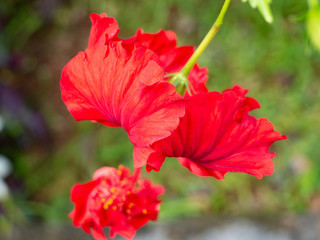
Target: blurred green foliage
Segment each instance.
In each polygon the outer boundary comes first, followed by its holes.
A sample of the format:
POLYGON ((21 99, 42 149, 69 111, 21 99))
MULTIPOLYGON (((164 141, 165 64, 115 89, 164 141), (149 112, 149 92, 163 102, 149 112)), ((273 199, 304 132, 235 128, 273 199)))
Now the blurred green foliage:
MULTIPOLYGON (((288 140, 277 143, 271 149, 276 152, 274 174, 259 180, 245 174, 228 173, 225 180, 219 181, 212 178, 200 178, 193 175, 174 159, 167 159, 160 173, 143 174, 158 183, 165 185, 167 190, 161 212, 161 219, 170 219, 185 216, 263 214, 269 216, 286 212, 320 211, 314 203, 320 196, 320 127, 320 54, 309 44, 304 21, 298 20, 299 16, 308 14, 308 5, 306 1, 272 1, 274 24, 267 24, 259 14, 240 1, 233 1, 226 15, 223 26, 213 42, 200 58, 200 66, 207 66, 210 71, 208 85, 210 90, 222 90, 238 84, 251 90, 249 96, 258 99, 262 107, 253 114, 258 117, 267 117, 274 125, 276 130, 288 136, 288 140)), ((73 183, 88 181, 97 168, 105 165, 114 166, 122 164, 132 167, 132 146, 123 130, 111 128, 89 122, 76 122, 67 111, 60 97, 59 80, 62 67, 79 51, 86 47, 90 28, 89 14, 105 12, 117 20, 121 29, 120 37, 131 37, 139 27, 148 32, 155 32, 161 28, 176 31, 179 45, 197 45, 210 28, 224 1, 196 0, 164 0, 160 1, 124 0, 78 0, 60 1, 48 10, 51 15, 41 14, 42 8, 32 1, 23 3, 16 0, 1 6, 1 12, 6 24, 2 33, 0 49, 10 55, 22 55, 21 63, 17 68, 1 67, 0 76, 3 83, 14 88, 20 93, 28 107, 41 113, 47 124, 51 138, 45 143, 36 141, 25 149, 13 144, 0 149, 1 153, 9 157, 14 165, 13 179, 19 182, 18 186, 12 188, 12 203, 30 219, 51 222, 68 222, 67 213, 73 208, 68 196, 73 183)), ((10 132, 14 123, 8 119, 2 134, 10 132)), ((21 129, 12 139, 21 136, 21 129)), ((313 34, 313 26, 307 30, 313 34)))

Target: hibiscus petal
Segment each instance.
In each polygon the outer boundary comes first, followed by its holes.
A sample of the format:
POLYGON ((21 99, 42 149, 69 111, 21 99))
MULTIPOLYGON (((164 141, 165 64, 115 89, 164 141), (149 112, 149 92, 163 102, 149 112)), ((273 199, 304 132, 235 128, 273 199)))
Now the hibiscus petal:
POLYGON ((114 127, 121 126, 128 132, 129 138, 134 145, 138 147, 147 147, 155 141, 167 137, 177 126, 179 122, 179 117, 184 116, 185 101, 176 93, 173 85, 167 82, 163 81, 164 75, 163 71, 157 62, 158 58, 153 52, 144 48, 137 48, 131 53, 122 47, 121 43, 114 43, 108 46, 104 46, 88 48, 85 52, 81 52, 66 65, 62 72, 61 83, 62 98, 70 112, 76 120, 91 120, 99 122, 105 125, 114 127))
POLYGON ((264 175, 269 175, 273 173, 274 163, 270 160, 274 157, 274 153, 268 152, 269 147, 276 141, 284 139, 287 137, 273 130, 273 126, 267 119, 263 118, 257 120, 255 117, 248 115, 249 111, 259 106, 258 102, 254 99, 245 97, 247 91, 236 85, 233 89, 225 91, 221 94, 218 92, 212 92, 205 94, 199 94, 191 97, 186 107, 186 114, 180 121, 178 128, 169 137, 156 142, 152 145, 153 153, 150 149, 147 164, 147 170, 159 170, 163 162, 164 157, 178 157, 179 162, 185 167, 198 176, 213 176, 222 180, 226 172, 244 172, 260 178, 264 175))
POLYGON ((103 167, 101 168, 96 171, 95 172, 92 179, 95 180, 99 179, 100 178, 107 177, 112 179, 113 178, 117 175, 117 170, 115 168, 111 167, 103 167))
MULTIPOLYGON (((122 224, 117 224, 116 226, 112 226, 110 229, 110 237, 113 238, 118 234, 127 239, 133 239, 136 233, 136 228, 128 224, 124 223, 122 224)), ((149 218, 148 220, 150 220, 149 218)))
POLYGON ((107 240, 107 239, 104 233, 102 228, 96 225, 93 225, 91 228, 91 233, 95 240, 107 240))
MULTIPOLYGON (((206 88, 206 83, 208 79, 208 74, 207 76, 208 70, 206 67, 200 68, 198 64, 195 64, 193 68, 191 70, 188 76, 189 84, 191 85, 189 85, 192 95, 194 95, 198 93, 207 93, 208 91, 207 86, 206 88)), ((186 95, 188 95, 188 93, 186 90, 186 95)))
POLYGON ((73 224, 78 227, 80 226, 91 218, 88 216, 87 207, 87 197, 91 192, 93 190, 97 183, 96 181, 92 181, 92 182, 85 184, 75 184, 72 189, 71 192, 71 201, 77 204, 74 211, 72 211, 69 215, 69 217, 73 218, 73 224))
POLYGON ((164 54, 173 49, 176 48, 177 43, 176 42, 176 35, 174 32, 161 30, 156 33, 144 33, 142 29, 138 29, 135 35, 132 37, 124 41, 125 44, 133 44, 137 46, 142 46, 147 48, 153 51, 159 55, 160 55, 164 54))
POLYGON ((179 157, 177 158, 181 165, 186 168, 190 170, 189 171, 198 176, 204 177, 205 176, 213 176, 218 179, 221 180, 223 180, 226 173, 227 172, 224 172, 214 171, 201 166, 186 158, 183 158, 179 157))
POLYGON ((108 17, 104 12, 100 15, 93 13, 90 16, 90 17, 92 24, 91 30, 89 38, 88 47, 97 46, 102 46, 115 37, 116 37, 120 29, 119 28, 118 24, 114 18, 108 17))

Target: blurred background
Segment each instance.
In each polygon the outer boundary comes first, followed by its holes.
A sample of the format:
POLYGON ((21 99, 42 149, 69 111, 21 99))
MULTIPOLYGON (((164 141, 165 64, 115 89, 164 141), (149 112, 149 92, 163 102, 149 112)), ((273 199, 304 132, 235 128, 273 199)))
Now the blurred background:
MULTIPOLYGON (((117 128, 110 128, 90 122, 76 122, 69 113, 61 99, 59 83, 61 71, 65 64, 80 51, 86 48, 91 25, 89 14, 93 12, 100 13, 104 12, 118 21, 122 39, 135 35, 136 29, 142 28, 147 32, 154 32, 163 29, 176 31, 179 45, 198 45, 211 26, 223 4, 222 0, 164 0, 158 1, 124 0, 9 0, 0 2, 0 239, 15 239, 16 232, 28 226, 62 226, 72 227, 67 215, 74 208, 68 197, 73 184, 90 180, 94 171, 99 167, 124 165, 132 167, 132 147, 124 130, 117 128)), ((253 112, 256 117, 266 117, 274 124, 275 130, 287 135, 288 140, 275 143, 270 150, 276 152, 274 174, 259 180, 246 174, 228 173, 225 180, 219 181, 212 178, 200 178, 193 175, 174 159, 167 159, 160 173, 143 174, 166 188, 159 223, 187 221, 191 219, 216 225, 214 218, 229 222, 239 218, 252 219, 290 228, 302 218, 306 228, 310 225, 308 219, 312 219, 312 226, 320 228, 320 64, 320 52, 310 43, 306 23, 309 8, 306 0, 274 1, 271 6, 274 16, 274 24, 267 24, 258 11, 238 0, 232 2, 221 29, 199 61, 200 65, 209 67, 208 89, 220 91, 238 84, 250 90, 249 96, 256 98, 261 104, 262 108, 253 112)), ((22 236, 18 239, 39 239, 22 236)))

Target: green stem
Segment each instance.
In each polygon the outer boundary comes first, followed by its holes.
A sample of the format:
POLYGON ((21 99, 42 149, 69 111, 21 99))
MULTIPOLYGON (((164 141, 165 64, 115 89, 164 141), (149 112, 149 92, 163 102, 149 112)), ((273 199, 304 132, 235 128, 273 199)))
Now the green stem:
POLYGON ((224 17, 227 10, 229 6, 231 0, 225 0, 224 4, 222 8, 218 17, 210 30, 200 44, 196 50, 186 64, 181 71, 187 77, 189 73, 197 61, 199 57, 203 52, 209 44, 216 34, 223 22, 224 17))

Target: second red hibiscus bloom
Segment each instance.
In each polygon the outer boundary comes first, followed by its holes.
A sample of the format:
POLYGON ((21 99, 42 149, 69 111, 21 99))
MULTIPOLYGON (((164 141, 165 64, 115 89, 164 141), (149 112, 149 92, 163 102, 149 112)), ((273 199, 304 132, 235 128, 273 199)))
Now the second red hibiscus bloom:
POLYGON ((147 180, 143 180, 139 174, 139 170, 135 170, 134 174, 130 176, 130 170, 125 167, 121 166, 117 169, 109 167, 104 167, 98 170, 94 173, 93 180, 83 184, 77 184, 73 186, 71 193, 71 199, 75 206, 74 210, 70 213, 73 223, 76 227, 82 227, 86 233, 91 233, 96 240, 106 240, 103 228, 110 227, 110 234, 111 238, 118 234, 128 239, 132 239, 135 235, 137 229, 144 225, 151 220, 156 220, 160 209, 160 200, 157 198, 164 193, 164 188, 159 185, 154 185, 147 180))

